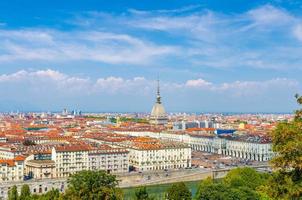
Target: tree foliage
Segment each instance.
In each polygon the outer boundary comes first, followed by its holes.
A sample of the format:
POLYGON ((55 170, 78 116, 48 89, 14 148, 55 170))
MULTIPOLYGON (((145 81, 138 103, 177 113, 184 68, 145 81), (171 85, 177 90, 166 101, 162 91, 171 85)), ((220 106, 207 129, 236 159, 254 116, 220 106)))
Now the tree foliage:
MULTIPOLYGON (((253 172, 249 169, 243 169, 244 170, 239 170, 235 169, 230 171, 225 179, 221 181, 215 182, 210 178, 207 179, 201 182, 195 197, 196 200, 251 200, 255 200, 260 199, 260 197, 255 190, 247 185, 246 184, 247 177, 244 177, 241 179, 240 175, 249 172, 250 174, 254 174, 257 176, 261 176, 255 171, 253 172), (240 183, 236 183, 237 180, 240 183)), ((260 182, 257 181, 253 184, 255 188, 259 186, 260 182)))
POLYGON ((230 171, 223 180, 225 184, 229 185, 231 187, 235 187, 233 188, 247 186, 250 188, 254 190, 261 185, 267 180, 268 176, 267 174, 260 173, 256 171, 256 170, 249 167, 245 167, 241 168, 237 168, 230 171))
MULTIPOLYGON (((299 109, 295 111, 295 119, 297 120, 302 119, 302 109, 299 109)), ((298 94, 296 94, 295 97, 297 101, 298 104, 301 105, 302 105, 302 96, 301 96, 298 94)))
POLYGON ((178 182, 180 183, 175 183, 169 188, 168 189, 166 195, 166 199, 169 200, 190 200, 192 197, 191 191, 188 188, 183 182, 178 182))
POLYGON ((147 191, 146 187, 142 187, 138 188, 135 192, 135 196, 136 200, 152 200, 153 198, 149 196, 148 192, 147 191))
POLYGON ((232 170, 220 181, 215 182, 210 178, 207 179, 201 182, 195 197, 195 199, 200 200, 232 200, 236 199, 249 200, 256 200, 262 197, 257 193, 257 189, 263 184, 265 183, 268 176, 267 174, 260 173, 253 169, 248 167, 238 168, 232 170))
POLYGON ((23 142, 24 147, 25 146, 29 146, 36 145, 35 142, 27 139, 23 142))
POLYGON ((62 196, 59 191, 58 189, 53 189, 51 190, 46 193, 40 195, 34 194, 31 196, 31 200, 63 200, 62 197, 62 196))
POLYGON ((101 171, 82 171, 74 174, 69 177, 68 182, 68 188, 63 196, 64 199, 81 200, 92 200, 96 199, 101 200, 117 200, 122 199, 123 195, 121 190, 116 187, 118 183, 115 175, 108 174, 104 171, 100 170, 101 171))
POLYGON ((8 192, 8 200, 18 200, 18 193, 16 185, 14 185, 8 192))
POLYGON ((21 191, 19 199, 22 200, 30 200, 31 198, 31 194, 29 186, 27 184, 23 184, 25 185, 22 185, 21 191))
MULTIPOLYGON (((268 184, 262 187, 261 191, 266 194, 269 198, 274 199, 302 199, 302 109, 295 111, 295 117, 293 121, 279 123, 276 128, 272 133, 272 137, 273 149, 276 153, 275 157, 271 162, 273 167, 276 171, 274 173, 270 178, 268 184)), ((302 105, 302 97, 296 94, 297 103, 302 105)))

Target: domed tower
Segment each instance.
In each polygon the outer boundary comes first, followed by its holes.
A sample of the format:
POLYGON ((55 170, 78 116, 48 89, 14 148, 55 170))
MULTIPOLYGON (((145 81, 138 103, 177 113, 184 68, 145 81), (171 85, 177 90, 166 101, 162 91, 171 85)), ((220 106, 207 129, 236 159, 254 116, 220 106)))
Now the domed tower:
POLYGON ((159 84, 159 80, 158 79, 157 94, 156 103, 154 105, 151 112, 150 122, 151 124, 160 125, 164 125, 166 124, 168 120, 163 104, 161 103, 160 88, 159 84))

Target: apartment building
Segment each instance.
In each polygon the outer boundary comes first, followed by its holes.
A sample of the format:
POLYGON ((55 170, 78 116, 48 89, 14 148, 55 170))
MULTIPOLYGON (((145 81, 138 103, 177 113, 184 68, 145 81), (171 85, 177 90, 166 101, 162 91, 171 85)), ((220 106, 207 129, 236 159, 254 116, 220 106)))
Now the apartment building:
POLYGON ((53 148, 52 150, 52 154, 51 159, 56 162, 55 163, 55 177, 59 178, 68 177, 69 175, 79 171, 86 170, 88 170, 88 156, 89 148, 88 146, 80 145, 64 145, 62 146, 58 146, 53 148))
POLYGON ((141 171, 155 170, 172 169, 177 169, 182 168, 191 167, 191 151, 190 147, 186 148, 180 148, 176 147, 170 148, 155 148, 133 147, 130 151, 129 159, 130 165, 132 165, 136 170, 141 171))
POLYGON ((6 146, 6 144, 1 146, 0 147, 0 159, 13 159, 17 156, 22 154, 23 151, 20 149, 19 149, 14 145, 7 144, 6 146))
POLYGON ((167 169, 177 169, 182 168, 191 167, 191 148, 187 145, 181 143, 155 139, 138 137, 133 139, 132 141, 126 141, 119 144, 125 147, 129 150, 129 164, 133 167, 138 171, 160 170, 167 169))
POLYGON ((102 145, 102 146, 96 149, 92 150, 89 151, 88 155, 89 169, 92 170, 104 170, 108 172, 109 173, 119 173, 128 172, 129 168, 129 153, 130 152, 125 149, 117 148, 112 148, 106 145, 102 145))
POLYGON ((12 159, 6 159, 0 160, 0 184, 1 182, 16 181, 22 181, 24 178, 24 163, 25 157, 23 156, 17 156, 16 158, 12 159))
POLYGON ((176 142, 181 142, 186 144, 190 146, 193 150, 219 154, 246 159, 260 161, 267 161, 272 159, 274 155, 271 142, 269 138, 263 136, 246 134, 241 136, 230 134, 226 137, 214 134, 212 129, 204 129, 196 130, 192 129, 192 130, 185 132, 155 132, 141 131, 143 132, 135 131, 115 131, 116 133, 125 135, 149 137, 167 141, 176 142))
MULTIPOLYGON (((104 170, 110 173, 121 173, 129 171, 129 153, 126 149, 118 148, 113 148, 107 145, 102 145, 98 147, 92 147, 88 145, 65 145, 52 148, 52 153, 51 158, 55 164, 55 173, 54 177, 61 178, 68 177, 69 175, 79 171, 86 170, 104 170)), ((50 162, 48 166, 50 168, 50 162)))

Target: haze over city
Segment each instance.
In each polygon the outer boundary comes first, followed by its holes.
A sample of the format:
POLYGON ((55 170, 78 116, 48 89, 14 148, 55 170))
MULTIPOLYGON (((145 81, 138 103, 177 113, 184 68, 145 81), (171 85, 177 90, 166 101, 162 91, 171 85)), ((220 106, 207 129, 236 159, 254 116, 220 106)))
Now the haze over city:
POLYGON ((12 1, 0 1, 0 92, 0 111, 59 111, 65 108, 99 112, 105 111, 120 112, 149 112, 154 101, 157 76, 160 80, 163 100, 167 112, 282 112, 291 113, 296 107, 293 96, 301 90, 302 40, 301 1, 234 1, 222 2, 217 0, 199 1, 154 1, 150 2, 126 1, 77 1, 69 2, 55 1, 12 1))

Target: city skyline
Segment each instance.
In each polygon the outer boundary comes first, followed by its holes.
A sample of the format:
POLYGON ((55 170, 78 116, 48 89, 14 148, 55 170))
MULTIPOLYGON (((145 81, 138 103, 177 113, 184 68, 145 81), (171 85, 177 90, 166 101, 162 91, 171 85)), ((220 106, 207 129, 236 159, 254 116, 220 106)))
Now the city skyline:
POLYGON ((158 75, 160 80, 162 100, 167 112, 283 112, 290 113, 297 108, 294 95, 302 91, 301 79, 302 63, 302 17, 300 13, 302 4, 298 1, 257 1, 249 2, 233 1, 229 4, 216 1, 176 1, 172 4, 159 1, 139 3, 132 1, 125 3, 121 1, 110 2, 102 1, 78 1, 72 5, 56 1, 49 3, 31 0, 24 3, 13 1, 0 3, 0 111, 59 111, 65 108, 101 112, 150 112, 156 98, 156 81, 158 75))

